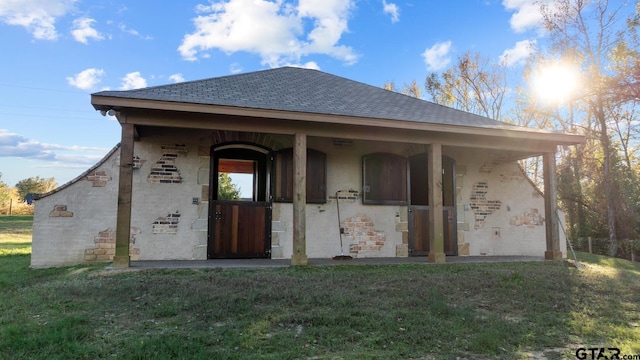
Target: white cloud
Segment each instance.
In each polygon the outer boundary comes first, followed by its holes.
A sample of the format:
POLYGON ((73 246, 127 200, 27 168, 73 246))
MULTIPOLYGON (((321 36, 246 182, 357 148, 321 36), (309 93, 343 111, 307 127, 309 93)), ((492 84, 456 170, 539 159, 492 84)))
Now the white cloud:
POLYGON ((108 149, 96 147, 67 146, 55 144, 42 143, 37 141, 15 133, 11 133, 5 129, 0 129, 0 157, 11 157, 51 161, 55 161, 65 163, 78 163, 89 164, 94 163, 102 157, 101 155, 90 155, 89 153, 94 152, 105 153, 108 149), (63 152, 72 152, 71 154, 63 152))
POLYGON ((233 74, 237 74, 243 71, 243 67, 239 64, 234 62, 235 63, 230 64, 229 71, 233 74))
POLYGON ((147 86, 146 80, 142 77, 140 72, 133 72, 128 74, 122 79, 122 83, 120 89, 121 90, 129 90, 134 89, 143 88, 147 86))
POLYGON ((500 59, 500 63, 506 66, 513 66, 514 64, 521 63, 529 57, 534 51, 537 42, 534 38, 534 40, 526 40, 520 41, 515 44, 514 48, 505 50, 499 58, 500 59))
POLYGON ((82 43, 88 44, 88 39, 93 39, 97 41, 104 39, 104 38, 96 29, 92 28, 92 24, 96 21, 93 19, 84 17, 73 20, 73 29, 71 32, 75 40, 82 43))
POLYGON ((295 63, 291 63, 283 64, 283 66, 287 66, 294 67, 303 68, 307 69, 320 70, 320 69, 319 65, 315 62, 314 61, 310 61, 308 62, 303 64, 295 63))
POLYGON ((56 40, 59 35, 56 30, 55 25, 57 18, 65 15, 72 9, 74 4, 77 0, 2 0, 0 3, 0 20, 5 23, 11 25, 23 26, 29 32, 37 39, 42 40, 56 40))
POLYGON ((383 5, 383 10, 385 14, 390 14, 392 23, 395 23, 399 21, 399 9, 397 5, 393 3, 388 3, 384 0, 382 1, 383 5))
POLYGON ((451 41, 447 41, 434 44, 431 48, 426 49, 422 55, 424 57, 427 68, 430 71, 437 71, 442 69, 446 67, 451 61, 450 54, 452 43, 451 41))
POLYGON ((313 0, 301 0, 295 3, 290 1, 242 0, 213 1, 209 6, 199 4, 196 9, 201 14, 193 19, 195 32, 185 35, 178 50, 184 59, 191 61, 208 57, 207 50, 217 49, 228 54, 243 51, 257 54, 262 58, 262 63, 274 67, 290 62, 298 63, 303 56, 314 54, 326 54, 349 64, 355 63, 359 57, 352 48, 338 44, 343 33, 348 32, 348 20, 355 0, 328 0, 320 2, 313 0), (305 26, 310 24, 312 29, 305 33, 305 26))
POLYGON ((179 73, 168 76, 170 77, 168 78, 175 83, 184 82, 185 80, 181 73, 179 73))
POLYGON ((510 25, 513 31, 520 33, 530 29, 537 29, 541 31, 543 18, 539 8, 543 5, 554 6, 554 0, 503 0, 502 4, 507 11, 515 12, 510 19, 510 25))
POLYGON ((150 36, 144 36, 140 34, 137 30, 128 28, 127 27, 125 24, 120 24, 118 27, 120 30, 124 32, 138 37, 145 40, 151 40, 154 38, 150 36))
POLYGON ((68 77, 66 78, 69 84, 70 85, 78 88, 84 90, 89 90, 93 88, 100 82, 102 77, 105 73, 103 69, 89 68, 84 70, 72 77, 68 77))

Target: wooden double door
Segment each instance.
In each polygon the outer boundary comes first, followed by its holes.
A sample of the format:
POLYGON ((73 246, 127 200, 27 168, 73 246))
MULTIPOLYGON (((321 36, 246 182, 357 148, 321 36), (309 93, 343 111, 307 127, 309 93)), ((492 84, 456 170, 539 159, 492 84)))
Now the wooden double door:
POLYGON ((211 148, 211 160, 208 229, 208 259, 235 258, 271 258, 271 198, 270 194, 271 156, 270 152, 265 149, 247 145, 237 145, 229 147, 211 148), (229 190, 227 181, 234 175, 240 175, 244 180, 240 188, 244 190, 239 197, 233 194, 232 199, 225 189, 229 190))
MULTIPOLYGON (((425 256, 429 254, 429 214, 427 154, 419 154, 409 158, 409 176, 410 202, 408 218, 409 232, 409 252, 411 256, 425 256)), ((443 156, 442 161, 443 174, 442 181, 443 222, 444 250, 446 255, 457 255, 457 224, 455 200, 455 161, 451 158, 443 156)))

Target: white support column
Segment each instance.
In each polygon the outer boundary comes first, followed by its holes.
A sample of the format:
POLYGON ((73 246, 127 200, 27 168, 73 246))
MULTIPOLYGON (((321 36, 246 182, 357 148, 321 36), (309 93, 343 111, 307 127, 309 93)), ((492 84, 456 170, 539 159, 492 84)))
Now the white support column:
POLYGON ((306 134, 300 133, 294 134, 293 163, 293 170, 294 174, 293 187, 293 251, 291 261, 291 265, 307 265, 306 244, 306 173, 307 153, 306 134))

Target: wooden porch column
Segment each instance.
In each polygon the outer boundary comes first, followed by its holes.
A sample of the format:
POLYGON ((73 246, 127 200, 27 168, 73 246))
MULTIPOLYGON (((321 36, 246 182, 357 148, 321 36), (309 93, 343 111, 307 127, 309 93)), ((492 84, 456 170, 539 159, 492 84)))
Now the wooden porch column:
POLYGON ((557 193, 556 170, 556 153, 555 152, 547 152, 543 154, 544 190, 545 216, 546 240, 545 260, 556 260, 562 258, 562 253, 559 244, 559 224, 557 214, 557 193))
POLYGON ((306 181, 307 143, 306 134, 297 133, 294 135, 293 160, 293 170, 294 174, 293 185, 293 252, 291 260, 291 265, 307 265, 306 244, 306 181))
POLYGON ((119 183, 117 213, 116 236, 116 247, 113 262, 113 267, 125 268, 130 266, 129 246, 130 238, 132 186, 133 163, 134 133, 135 135, 134 124, 122 123, 122 131, 120 153, 120 160, 119 183))
POLYGON ((441 144, 430 144, 428 148, 428 194, 429 216, 429 250, 428 261, 435 263, 442 263, 446 262, 446 257, 444 251, 443 199, 442 186, 442 149, 441 144))

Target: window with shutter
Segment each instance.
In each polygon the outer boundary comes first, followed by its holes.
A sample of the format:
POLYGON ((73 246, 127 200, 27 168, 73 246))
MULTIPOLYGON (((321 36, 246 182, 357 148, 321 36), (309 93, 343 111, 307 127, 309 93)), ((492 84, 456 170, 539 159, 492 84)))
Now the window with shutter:
POLYGON ((399 155, 388 153, 376 153, 363 156, 363 204, 407 205, 407 159, 399 155))
MULTIPOLYGON (((307 182, 306 191, 307 203, 326 203, 326 155, 319 151, 312 149, 307 149, 307 159, 306 174, 307 182)), ((278 151, 275 156, 276 176, 275 183, 275 196, 274 200, 277 202, 293 202, 293 183, 294 179, 293 172, 293 149, 289 148, 278 151)))

